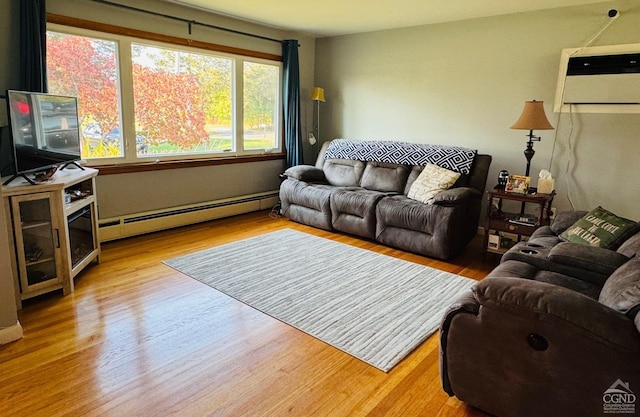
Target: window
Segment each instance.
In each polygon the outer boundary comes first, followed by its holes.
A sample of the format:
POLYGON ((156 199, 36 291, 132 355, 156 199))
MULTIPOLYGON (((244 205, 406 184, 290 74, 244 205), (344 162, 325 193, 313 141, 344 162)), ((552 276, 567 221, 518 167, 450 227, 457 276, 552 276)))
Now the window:
POLYGON ((233 111, 233 59, 140 44, 132 44, 132 66, 137 156, 173 155, 221 152, 229 152, 234 150, 232 117, 233 111))
POLYGON ((281 62, 127 37, 50 24, 47 33, 47 62, 49 89, 51 93, 78 96, 83 158, 92 159, 92 163, 109 162, 143 162, 152 159, 190 159, 220 156, 258 154, 268 150, 282 150, 280 94, 281 62))
POLYGON ((279 85, 278 81, 279 75, 276 66, 249 62, 244 62, 244 105, 243 138, 244 149, 265 149, 277 147, 276 122, 278 118, 278 110, 277 101, 279 85))
POLYGON ((107 137, 106 133, 121 126, 120 111, 119 77, 117 63, 118 50, 117 43, 113 41, 48 31, 47 36, 47 72, 49 93, 77 97, 80 126, 82 158, 119 157, 123 156, 122 143, 115 143, 107 137))

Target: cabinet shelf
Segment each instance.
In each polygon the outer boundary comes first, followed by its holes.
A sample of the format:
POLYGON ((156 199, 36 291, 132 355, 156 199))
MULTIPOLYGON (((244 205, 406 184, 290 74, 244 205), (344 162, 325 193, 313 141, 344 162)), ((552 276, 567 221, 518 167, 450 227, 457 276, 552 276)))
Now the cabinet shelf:
POLYGON ((25 264, 27 268, 33 266, 43 264, 48 262, 55 261, 55 257, 49 257, 45 258, 39 259, 35 261, 26 261, 25 264))
POLYGON ((21 225, 22 230, 26 230, 33 229, 41 227, 51 227, 51 221, 29 221, 25 222, 22 222, 22 227, 21 225))
POLYGON ((73 213, 85 207, 95 201, 95 199, 93 196, 89 196, 84 198, 73 201, 70 203, 66 203, 64 206, 65 213, 68 214, 73 213))

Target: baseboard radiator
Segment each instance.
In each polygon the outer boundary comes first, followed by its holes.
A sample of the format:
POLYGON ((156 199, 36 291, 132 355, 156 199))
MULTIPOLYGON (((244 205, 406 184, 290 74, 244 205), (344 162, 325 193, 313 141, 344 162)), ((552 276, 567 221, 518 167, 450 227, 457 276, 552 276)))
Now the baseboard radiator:
POLYGON ((133 236, 202 222, 251 212, 269 209, 278 204, 279 200, 277 191, 260 193, 176 207, 109 218, 99 220, 99 233, 100 241, 104 242, 133 236))

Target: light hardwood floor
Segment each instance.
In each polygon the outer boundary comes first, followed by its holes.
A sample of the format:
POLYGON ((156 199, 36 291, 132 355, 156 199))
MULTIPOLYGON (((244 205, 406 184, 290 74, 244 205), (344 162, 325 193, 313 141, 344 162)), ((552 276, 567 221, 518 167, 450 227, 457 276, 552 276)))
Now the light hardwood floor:
POLYGON ((495 259, 484 260, 480 250, 481 239, 477 237, 463 255, 448 263, 407 253, 353 237, 306 227, 281 218, 271 218, 268 212, 258 212, 104 244, 101 264, 91 266, 76 279, 76 292, 66 297, 56 293, 25 302, 19 317, 25 336, 22 340, 0 347, 0 416, 286 416, 481 416, 485 415, 447 396, 441 388, 439 377, 437 332, 387 374, 382 372, 320 341, 228 297, 221 293, 162 264, 163 260, 221 244, 285 228, 291 228, 480 280, 495 266, 495 259))

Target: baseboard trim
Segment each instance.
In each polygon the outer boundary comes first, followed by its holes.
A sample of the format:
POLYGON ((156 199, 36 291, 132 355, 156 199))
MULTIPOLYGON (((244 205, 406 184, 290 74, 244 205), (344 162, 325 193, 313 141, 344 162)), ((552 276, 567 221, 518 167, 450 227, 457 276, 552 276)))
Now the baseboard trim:
POLYGON ((141 213, 136 213, 114 218, 99 219, 100 242, 104 242, 192 224, 271 208, 279 202, 278 191, 273 191, 224 199, 141 213))
POLYGON ((0 328, 0 345, 9 343, 23 338, 23 329, 19 322, 16 322, 16 324, 12 326, 4 328, 0 328))

